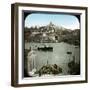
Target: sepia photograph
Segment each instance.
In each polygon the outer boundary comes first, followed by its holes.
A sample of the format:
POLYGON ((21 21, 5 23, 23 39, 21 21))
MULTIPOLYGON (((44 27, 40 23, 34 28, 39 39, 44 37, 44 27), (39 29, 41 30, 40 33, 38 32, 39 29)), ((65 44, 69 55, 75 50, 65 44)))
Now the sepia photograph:
POLYGON ((12 4, 11 9, 11 43, 12 41, 11 48, 11 82, 12 86, 18 87, 25 86, 32 86, 49 85, 77 83, 87 83, 87 7, 66 6, 58 5, 51 5, 22 3, 14 3, 16 4, 12 4))
POLYGON ((67 14, 59 13, 44 13, 38 12, 34 13, 24 12, 24 41, 25 45, 24 50, 24 77, 47 77, 69 75, 80 75, 80 15, 67 14))

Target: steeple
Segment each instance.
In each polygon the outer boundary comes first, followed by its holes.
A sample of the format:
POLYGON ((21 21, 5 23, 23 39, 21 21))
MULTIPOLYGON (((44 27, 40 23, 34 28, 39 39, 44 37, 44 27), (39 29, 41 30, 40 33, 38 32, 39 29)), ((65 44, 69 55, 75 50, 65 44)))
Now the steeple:
POLYGON ((54 26, 54 25, 50 20, 49 26, 54 26))

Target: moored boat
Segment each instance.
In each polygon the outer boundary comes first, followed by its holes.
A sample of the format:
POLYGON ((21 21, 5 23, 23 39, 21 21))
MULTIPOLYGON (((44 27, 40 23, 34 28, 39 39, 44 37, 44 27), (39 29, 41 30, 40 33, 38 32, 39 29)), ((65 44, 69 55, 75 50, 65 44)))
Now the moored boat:
POLYGON ((38 50, 41 51, 53 51, 53 47, 38 47, 38 50))

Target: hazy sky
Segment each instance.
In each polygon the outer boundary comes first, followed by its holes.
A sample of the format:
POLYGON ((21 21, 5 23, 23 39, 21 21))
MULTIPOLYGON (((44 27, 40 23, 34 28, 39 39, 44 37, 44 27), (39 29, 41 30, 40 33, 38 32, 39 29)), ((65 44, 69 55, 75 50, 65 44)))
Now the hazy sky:
POLYGON ((38 13, 34 13, 29 15, 28 15, 25 20, 25 27, 37 26, 35 25, 40 26, 42 26, 47 25, 51 22, 56 25, 59 26, 61 26, 68 29, 79 29, 79 25, 80 27, 78 19, 74 16, 73 15, 61 14, 46 14, 38 13))

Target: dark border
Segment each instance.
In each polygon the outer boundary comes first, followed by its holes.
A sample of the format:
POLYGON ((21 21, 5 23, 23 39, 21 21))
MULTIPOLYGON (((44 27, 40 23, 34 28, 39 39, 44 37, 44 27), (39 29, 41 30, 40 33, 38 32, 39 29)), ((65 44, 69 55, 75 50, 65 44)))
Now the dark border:
POLYGON ((18 31, 17 30, 18 26, 17 25, 19 24, 16 24, 18 19, 17 14, 18 13, 16 9, 17 9, 16 5, 14 4, 12 4, 11 7, 11 85, 13 86, 17 86, 18 80, 18 73, 17 75, 18 69, 18 64, 17 66, 18 60, 18 31), (17 47, 17 51, 16 49, 17 47))
POLYGON ((82 7, 70 6, 66 6, 52 5, 37 4, 35 4, 29 3, 31 4, 23 3, 14 3, 16 4, 12 4, 11 7, 11 86, 17 87, 30 86, 35 86, 48 85, 52 85, 67 84, 82 83, 87 83, 88 81, 88 68, 87 64, 88 64, 87 58, 88 50, 87 52, 88 46, 87 47, 88 43, 87 33, 88 35, 87 29, 88 25, 87 21, 88 17, 88 8, 86 7, 82 7), (85 66, 85 80, 76 81, 72 81, 58 82, 52 82, 42 83, 28 84, 18 84, 18 49, 19 51, 18 47, 19 49, 18 44, 18 8, 19 6, 23 6, 27 7, 26 6, 30 7, 30 6, 34 7, 38 7, 43 8, 43 7, 48 8, 57 8, 70 9, 85 10, 85 16, 86 14, 85 21, 85 28, 86 30, 85 37, 86 35, 85 40, 86 38, 85 43, 86 45, 85 46, 86 50, 85 51, 86 54, 85 55, 86 62, 85 63, 86 68, 85 66))
MULTIPOLYGON (((22 78, 24 78, 24 62, 26 62, 24 61, 24 53, 23 52, 24 52, 24 47, 25 47, 25 41, 24 41, 24 21, 27 18, 27 16, 34 13, 39 13, 39 14, 64 14, 64 15, 72 15, 75 16, 78 20, 79 23, 80 23, 80 41, 81 41, 81 20, 80 21, 81 13, 49 12, 49 11, 35 11, 35 10, 34 11, 32 10, 31 12, 30 10, 22 10, 22 37, 23 39, 22 39, 22 51, 23 51, 22 53, 23 58, 22 58, 23 60, 22 60, 22 68, 23 68, 22 73, 23 74, 23 77, 22 78), (25 12, 27 15, 25 15, 25 12), (25 15, 25 16, 24 15, 25 15)), ((80 44, 80 53, 81 53, 81 44, 80 44)), ((81 61, 81 57, 79 57, 81 61)), ((81 68, 81 65, 80 65, 80 68, 81 68)), ((81 72, 80 73, 81 73, 81 72)))

